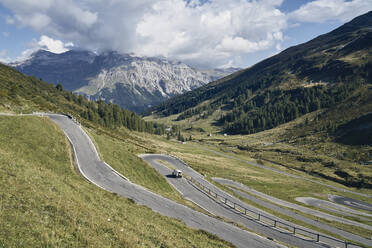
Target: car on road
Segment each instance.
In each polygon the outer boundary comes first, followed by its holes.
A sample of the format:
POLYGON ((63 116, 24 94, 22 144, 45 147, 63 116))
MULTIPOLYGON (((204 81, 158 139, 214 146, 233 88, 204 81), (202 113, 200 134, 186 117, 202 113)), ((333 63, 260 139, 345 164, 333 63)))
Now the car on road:
POLYGON ((172 176, 176 178, 181 178, 182 176, 182 171, 177 169, 175 169, 174 171, 173 169, 172 176))

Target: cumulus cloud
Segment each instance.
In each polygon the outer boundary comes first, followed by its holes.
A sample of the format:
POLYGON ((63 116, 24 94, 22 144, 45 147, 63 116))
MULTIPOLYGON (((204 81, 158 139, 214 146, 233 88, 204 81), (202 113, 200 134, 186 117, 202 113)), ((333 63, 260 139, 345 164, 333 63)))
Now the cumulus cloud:
POLYGON ((372 0, 354 0, 350 1, 344 0, 317 0, 308 3, 302 6, 298 9, 293 12, 289 15, 290 18, 301 22, 307 22, 320 23, 332 20, 337 20, 342 22, 346 22, 357 16, 365 13, 371 10, 372 6, 372 0))
POLYGON ((64 43, 63 41, 53 39, 45 35, 42 35, 39 40, 35 39, 28 43, 28 48, 22 52, 20 56, 19 56, 14 60, 18 61, 22 61, 29 58, 32 54, 33 53, 41 49, 55 53, 60 54, 58 53, 63 53, 71 49, 71 48, 75 45, 71 42, 64 43))
POLYGON ((138 0, 134 1, 100 0, 0 0, 7 7, 12 10, 13 14, 8 21, 22 27, 30 27, 42 34, 61 40, 69 40, 81 48, 100 50, 116 50, 120 52, 134 52, 140 55, 151 56, 161 55, 174 59, 179 59, 192 64, 215 66, 223 65, 228 63, 235 64, 245 55, 277 46, 282 40, 282 33, 287 25, 287 18, 278 8, 283 0, 260 0, 256 1, 242 0, 211 0, 207 1, 193 0, 138 0))
MULTIPOLYGON (((6 18, 8 24, 15 24, 21 27, 30 27, 39 33, 57 40, 71 41, 78 47, 97 51, 108 50, 114 50, 124 53, 133 52, 140 55, 149 56, 163 56, 173 59, 177 59, 196 66, 214 67, 226 65, 245 66, 244 61, 255 53, 267 51, 272 52, 281 48, 284 38, 283 32, 289 27, 288 23, 290 19, 297 21, 323 21, 331 19, 344 20, 363 12, 372 0, 316 0, 305 5, 288 15, 279 10, 283 0, 141 0, 12 0, 0 0, 1 3, 12 11, 13 15, 6 18)), ((44 46, 60 51, 67 48, 50 41, 48 46, 45 42, 44 46)))
POLYGON ((45 35, 42 35, 37 43, 36 47, 55 53, 62 53, 68 51, 70 47, 73 47, 73 43, 71 42, 69 42, 65 44, 61 41, 59 40, 55 40, 45 35))
POLYGON ((21 26, 28 26, 33 28, 38 31, 42 31, 43 28, 48 32, 52 31, 58 33, 64 30, 69 25, 75 29, 76 32, 78 27, 83 28, 91 27, 97 20, 97 13, 89 11, 88 9, 84 7, 84 1, 64 0, 37 0, 33 1, 27 0, 1 0, 2 3, 14 12, 14 16, 8 18, 8 23, 16 23, 21 26))
POLYGON ((214 66, 222 65, 227 63, 236 65, 241 60, 241 56, 273 47, 282 41, 282 33, 287 25, 287 18, 278 8, 282 1, 257 1, 235 0, 228 1, 218 0, 210 1, 202 4, 198 1, 191 1, 188 6, 184 1, 173 0, 159 2, 153 5, 151 10, 146 14, 136 28, 137 39, 141 41, 134 48, 135 53, 153 55, 161 55, 182 60, 194 64, 208 64, 214 66))

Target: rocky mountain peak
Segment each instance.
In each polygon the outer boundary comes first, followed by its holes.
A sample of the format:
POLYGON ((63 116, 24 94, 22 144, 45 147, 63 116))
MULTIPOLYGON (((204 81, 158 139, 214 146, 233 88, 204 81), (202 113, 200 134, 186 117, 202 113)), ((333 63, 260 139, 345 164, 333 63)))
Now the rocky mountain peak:
POLYGON ((17 64, 13 64, 13 67, 26 74, 42 78, 44 80, 55 84, 60 83, 68 90, 84 95, 95 100, 101 99, 119 104, 123 107, 139 112, 143 111, 148 107, 158 104, 171 97, 194 89, 239 70, 234 68, 209 70, 198 70, 179 61, 175 61, 169 60, 163 57, 142 57, 131 54, 121 54, 115 51, 107 51, 97 54, 88 51, 78 50, 73 50, 59 54, 55 54, 44 50, 40 50, 32 54, 30 58, 22 63, 17 64))

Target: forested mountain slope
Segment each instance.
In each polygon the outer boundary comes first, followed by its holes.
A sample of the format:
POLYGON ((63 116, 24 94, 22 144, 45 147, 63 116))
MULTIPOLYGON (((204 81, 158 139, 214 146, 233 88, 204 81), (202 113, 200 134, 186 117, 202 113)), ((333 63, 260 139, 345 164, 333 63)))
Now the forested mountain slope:
MULTIPOLYGON (((355 97, 357 91, 364 91, 369 95, 372 78, 372 11, 358 17, 329 33, 320 36, 308 42, 288 49, 249 68, 185 94, 174 98, 151 110, 155 115, 164 116, 179 114, 177 120, 198 116, 205 118, 217 111, 221 113, 214 124, 221 126, 224 132, 236 134, 247 134, 269 129, 292 120, 305 114, 320 109, 325 109, 337 106, 351 97, 355 97)), ((368 113, 359 113, 363 115, 368 113)), ((356 118, 361 116, 352 116, 356 118)))
POLYGON ((0 107, 6 110, 10 110, 25 113, 35 111, 48 111, 69 113, 77 117, 81 121, 87 120, 105 127, 114 128, 124 126, 131 130, 153 133, 160 133, 164 132, 164 128, 154 123, 146 122, 138 115, 130 111, 121 108, 117 105, 100 101, 96 102, 87 100, 82 95, 78 96, 63 89, 62 85, 55 86, 40 80, 32 76, 27 76, 7 66, 0 63, 0 107))

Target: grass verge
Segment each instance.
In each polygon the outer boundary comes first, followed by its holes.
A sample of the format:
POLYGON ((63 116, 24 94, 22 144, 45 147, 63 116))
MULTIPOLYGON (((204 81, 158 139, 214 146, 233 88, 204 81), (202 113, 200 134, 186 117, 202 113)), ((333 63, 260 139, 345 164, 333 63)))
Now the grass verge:
MULTIPOLYGON (((322 196, 326 197, 327 194, 335 194, 348 196, 351 197, 349 193, 336 191, 326 186, 318 185, 314 188, 314 183, 306 180, 294 178, 283 175, 278 176, 279 174, 265 169, 252 166, 242 161, 237 160, 221 156, 209 151, 204 150, 205 146, 196 142, 184 144, 173 141, 169 141, 164 138, 153 138, 148 135, 143 134, 139 135, 145 140, 150 147, 156 146, 156 152, 170 154, 177 156, 182 159, 194 169, 207 177, 221 177, 241 182, 252 188, 280 199, 299 204, 294 198, 304 196, 313 196, 318 198, 322 196)), ((323 221, 330 225, 365 237, 369 232, 361 228, 357 228, 347 225, 340 225, 339 223, 323 221)), ((311 177, 307 174, 296 171, 293 173, 307 178, 311 177)), ((294 220, 290 219, 282 217, 297 224, 304 224, 294 220)), ((331 182, 328 183, 333 184, 345 188, 347 187, 331 182)), ((357 197, 358 199, 370 201, 364 197, 357 197)), ((248 160, 250 158, 245 158, 240 155, 238 158, 248 160)), ((264 162, 268 166, 277 167, 277 166, 264 162)), ((283 169, 291 174, 293 172, 289 169, 283 169)), ((318 221, 321 219, 311 217, 318 221)), ((312 208, 311 206, 306 206, 312 208)))
POLYGON ((47 118, 29 117, 0 117, 0 247, 232 247, 232 245, 204 232, 189 228, 181 222, 158 214, 143 206, 139 206, 132 201, 107 192, 84 180, 82 176, 72 169, 69 155, 70 146, 62 131, 47 118))
MULTIPOLYGON (((86 130, 88 134, 92 139, 99 153, 101 158, 116 170, 134 183, 142 186, 156 193, 182 204, 192 208, 198 211, 211 216, 208 212, 191 202, 182 198, 182 196, 168 183, 164 177, 159 174, 156 170, 135 154, 139 151, 147 152, 148 150, 144 149, 144 146, 138 146, 131 142, 125 142, 125 140, 109 136, 102 132, 98 132, 92 129, 86 130)), ((129 137, 125 138, 129 141, 129 137)))

